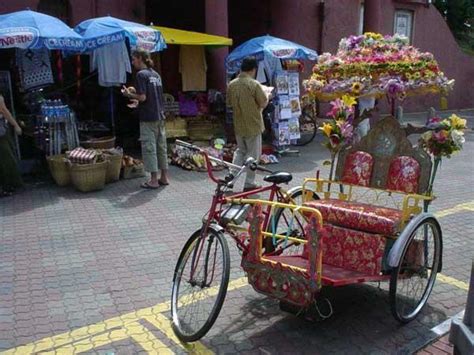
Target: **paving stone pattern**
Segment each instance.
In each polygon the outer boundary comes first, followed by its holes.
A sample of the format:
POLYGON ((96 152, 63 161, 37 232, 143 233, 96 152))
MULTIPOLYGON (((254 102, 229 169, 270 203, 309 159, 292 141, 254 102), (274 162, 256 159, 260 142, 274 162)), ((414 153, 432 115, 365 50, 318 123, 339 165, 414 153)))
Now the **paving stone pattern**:
MULTIPOLYGON (((156 191, 139 189, 140 180, 128 180, 108 185, 103 191, 85 194, 47 184, 37 187, 30 187, 20 194, 0 201, 0 351, 16 347, 168 301, 170 297, 172 273, 180 251, 190 234, 199 227, 200 221, 209 204, 213 186, 205 173, 190 172, 171 168, 172 184, 156 191)), ((467 291, 448 283, 437 282, 427 306, 416 320, 403 326, 393 319, 389 310, 387 285, 368 284, 324 289, 322 296, 332 300, 334 315, 326 321, 313 322, 281 312, 276 301, 257 294, 249 285, 230 291, 216 324, 202 342, 205 347, 219 354, 287 354, 291 353, 312 354, 391 354, 429 332, 431 328, 464 308, 467 291)), ((443 161, 435 187, 438 198, 432 206, 433 211, 443 210, 474 201, 473 175, 474 167, 474 133, 468 133, 464 151, 450 160, 443 161)), ((444 265, 443 274, 468 283, 474 247, 472 240, 474 218, 472 210, 462 210, 440 219, 444 235, 444 265)), ((329 156, 319 140, 302 149, 299 157, 283 157, 275 169, 291 171, 295 176, 290 186, 298 186, 304 177, 314 176, 319 166, 324 177, 328 172, 321 162, 329 156)), ((144 346, 132 338, 93 348, 86 353, 125 354, 144 352, 144 346)), ((150 323, 139 321, 167 348, 177 353, 186 352, 150 323)), ((232 251, 232 280, 242 276, 239 266, 239 255, 230 243, 232 251)))

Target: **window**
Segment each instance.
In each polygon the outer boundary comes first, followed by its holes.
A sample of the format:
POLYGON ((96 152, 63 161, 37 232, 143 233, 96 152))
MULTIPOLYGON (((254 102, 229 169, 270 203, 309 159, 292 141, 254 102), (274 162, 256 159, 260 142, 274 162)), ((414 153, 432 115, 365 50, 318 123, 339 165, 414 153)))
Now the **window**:
POLYGON ((401 35, 406 36, 411 43, 412 38, 413 18, 413 12, 406 10, 395 10, 394 25, 394 34, 398 34, 401 35))
POLYGON ((360 5, 359 16, 359 18, 358 35, 362 35, 363 34, 364 22, 364 5, 362 2, 360 5))

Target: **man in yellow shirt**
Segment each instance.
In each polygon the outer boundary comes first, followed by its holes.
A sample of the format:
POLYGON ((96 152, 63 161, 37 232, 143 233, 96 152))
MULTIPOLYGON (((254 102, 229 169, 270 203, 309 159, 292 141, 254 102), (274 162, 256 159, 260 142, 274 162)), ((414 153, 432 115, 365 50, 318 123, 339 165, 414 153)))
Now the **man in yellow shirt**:
MULTIPOLYGON (((238 77, 230 82, 227 89, 227 105, 233 109, 233 121, 237 144, 237 149, 234 154, 233 164, 241 166, 249 156, 258 161, 260 157, 262 148, 262 133, 264 130, 264 125, 262 111, 268 104, 268 97, 259 82, 254 79, 258 66, 256 59, 252 57, 248 57, 243 60, 241 66, 241 72, 238 77)), ((259 187, 255 183, 255 172, 248 170, 244 186, 244 191, 248 191, 259 187)))

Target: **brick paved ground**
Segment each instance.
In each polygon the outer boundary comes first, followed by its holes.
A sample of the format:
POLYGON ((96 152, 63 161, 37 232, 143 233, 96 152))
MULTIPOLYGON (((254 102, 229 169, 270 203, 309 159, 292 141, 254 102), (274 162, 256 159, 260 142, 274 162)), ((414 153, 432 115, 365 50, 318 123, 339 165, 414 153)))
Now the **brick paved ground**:
POLYGON ((417 353, 417 355, 448 355, 453 354, 454 348, 453 350, 453 345, 449 342, 448 335, 445 335, 436 341, 430 344, 422 350, 417 353))
MULTIPOLYGON (((29 188, 17 196, 0 200, 0 352, 35 342, 35 347, 18 349, 20 353, 57 349, 66 346, 87 353, 128 354, 143 351, 165 353, 165 348, 178 353, 186 352, 185 348, 176 344, 163 317, 169 317, 167 302, 170 297, 172 273, 179 251, 190 234, 198 227, 213 188, 203 173, 188 172, 172 168, 172 185, 156 191, 140 190, 138 180, 123 181, 110 185, 103 191, 87 194, 78 193, 69 188, 58 188, 50 184, 29 188), (116 332, 105 332, 105 328, 86 327, 124 314, 108 323, 116 332), (104 334, 93 339, 93 347, 88 345, 88 339, 97 334, 104 334), (36 342, 58 334, 62 335, 42 342, 36 342)), ((225 305, 214 327, 200 345, 217 353, 272 354, 299 353, 316 354, 339 353, 364 353, 381 354, 413 351, 428 338, 430 328, 462 310, 466 299, 471 261, 474 254, 472 235, 474 193, 472 175, 474 168, 474 133, 468 133, 465 149, 460 155, 443 162, 435 188, 439 197, 433 205, 433 211, 451 210, 450 214, 440 218, 445 241, 443 281, 437 281, 428 305, 416 320, 402 327, 390 315, 387 287, 371 284, 324 290, 323 295, 331 300, 335 314, 326 321, 313 323, 281 312, 276 302, 256 293, 248 286, 237 286, 229 292, 225 305)), ((305 177, 312 176, 327 154, 318 141, 302 150, 301 157, 284 157, 276 169, 293 171, 295 177, 290 186, 296 186, 305 177)), ((242 277, 238 255, 232 247, 232 280, 242 277)))

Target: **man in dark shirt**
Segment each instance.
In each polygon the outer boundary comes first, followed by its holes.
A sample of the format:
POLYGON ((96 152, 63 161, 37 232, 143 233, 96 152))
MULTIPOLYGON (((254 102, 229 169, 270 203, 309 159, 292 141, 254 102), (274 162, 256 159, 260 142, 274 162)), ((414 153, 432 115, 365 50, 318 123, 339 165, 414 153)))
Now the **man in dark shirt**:
POLYGON ((138 106, 140 123, 140 138, 142 149, 142 154, 146 171, 151 173, 151 179, 140 186, 144 188, 155 189, 162 185, 169 185, 167 155, 167 148, 164 116, 163 93, 161 77, 153 68, 153 63, 148 53, 144 51, 135 51, 132 55, 132 63, 134 67, 138 72, 136 76, 136 89, 132 88, 123 87, 122 91, 123 95, 131 99, 139 102, 138 106), (161 175, 158 179, 158 167, 161 171, 161 175))

